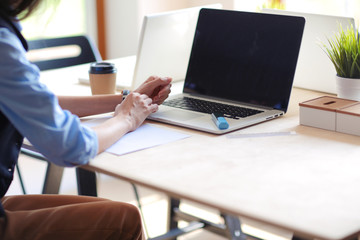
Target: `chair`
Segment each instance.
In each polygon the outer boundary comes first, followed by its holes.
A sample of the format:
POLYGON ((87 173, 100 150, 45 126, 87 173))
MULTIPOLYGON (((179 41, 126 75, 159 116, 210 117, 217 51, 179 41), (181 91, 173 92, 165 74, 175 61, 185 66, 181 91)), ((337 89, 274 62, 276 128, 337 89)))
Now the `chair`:
MULTIPOLYGON (((100 61, 102 60, 98 50, 89 38, 85 36, 71 36, 69 37, 53 38, 32 40, 28 42, 29 48, 28 56, 29 60, 38 66, 41 71, 71 66, 93 62, 100 61)), ((57 194, 59 191, 61 181, 63 173, 63 167, 58 166, 46 160, 46 158, 40 154, 29 144, 25 141, 21 149, 22 153, 36 159, 49 162, 48 163, 42 194, 57 194)), ((21 186, 24 194, 26 194, 26 192, 21 175, 20 169, 16 165, 21 186)))
POLYGON ((97 48, 88 37, 84 36, 72 36, 70 37, 54 38, 33 40, 28 42, 29 48, 29 58, 32 62, 38 66, 41 71, 77 65, 87 63, 98 61, 102 60, 99 52, 97 48))

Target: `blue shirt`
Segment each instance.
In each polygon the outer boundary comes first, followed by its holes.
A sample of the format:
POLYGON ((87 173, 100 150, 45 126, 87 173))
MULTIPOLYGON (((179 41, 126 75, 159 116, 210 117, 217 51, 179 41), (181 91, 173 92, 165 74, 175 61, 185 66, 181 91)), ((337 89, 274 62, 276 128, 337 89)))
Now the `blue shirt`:
MULTIPOLYGON (((37 150, 43 154, 48 160, 62 166, 73 166, 87 163, 92 158, 97 154, 98 148, 97 136, 93 130, 81 125, 78 117, 73 115, 68 111, 62 110, 58 103, 56 96, 46 88, 47 87, 39 82, 39 77, 40 71, 36 66, 28 61, 25 55, 26 52, 20 40, 11 28, 0 27, 0 110, 21 134, 29 140, 37 150)), ((7 25, 6 21, 0 18, 0 26, 7 25)), ((20 25, 14 21, 15 26, 20 30, 20 25)))

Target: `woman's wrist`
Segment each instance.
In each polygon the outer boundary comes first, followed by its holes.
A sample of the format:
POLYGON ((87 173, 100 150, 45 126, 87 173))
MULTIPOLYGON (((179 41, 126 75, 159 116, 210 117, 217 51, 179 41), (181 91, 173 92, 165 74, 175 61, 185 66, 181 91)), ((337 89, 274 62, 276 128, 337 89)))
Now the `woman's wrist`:
POLYGON ((122 90, 121 95, 122 93, 122 101, 130 94, 130 90, 122 90))

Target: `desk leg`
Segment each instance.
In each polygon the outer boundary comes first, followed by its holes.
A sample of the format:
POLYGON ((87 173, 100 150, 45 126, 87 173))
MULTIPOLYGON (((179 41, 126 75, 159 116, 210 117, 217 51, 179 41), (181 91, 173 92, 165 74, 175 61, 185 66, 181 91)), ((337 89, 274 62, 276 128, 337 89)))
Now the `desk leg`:
MULTIPOLYGON (((180 199, 169 198, 168 219, 168 223, 167 230, 170 231, 178 228, 178 223, 179 219, 184 220, 188 222, 195 223, 195 222, 204 224, 202 228, 206 229, 213 232, 217 234, 224 235, 230 240, 245 240, 247 236, 242 232, 241 225, 240 221, 238 217, 226 214, 221 214, 224 220, 224 225, 221 226, 193 216, 186 214, 182 213, 179 209, 180 203, 180 199)), ((161 239, 169 239, 167 238, 158 238, 161 239)), ((254 237, 251 239, 259 239, 254 237)), ((171 239, 176 239, 175 237, 171 239)))
POLYGON ((97 197, 97 193, 96 176, 95 172, 90 171, 78 167, 76 170, 77 179, 78 193, 80 195, 93 196, 97 197))
POLYGON ((227 231, 226 232, 228 239, 235 240, 244 240, 246 239, 246 235, 242 232, 240 220, 238 217, 225 214, 221 214, 222 218, 223 216, 225 226, 227 231))
POLYGON ((176 218, 176 216, 175 209, 179 209, 180 204, 180 200, 179 199, 169 198, 168 216, 168 223, 167 230, 169 231, 178 227, 178 221, 176 218))
POLYGON ((46 172, 44 184, 42 192, 44 194, 59 194, 59 191, 61 183, 64 168, 60 166, 58 166, 50 162, 48 162, 48 166, 46 172))

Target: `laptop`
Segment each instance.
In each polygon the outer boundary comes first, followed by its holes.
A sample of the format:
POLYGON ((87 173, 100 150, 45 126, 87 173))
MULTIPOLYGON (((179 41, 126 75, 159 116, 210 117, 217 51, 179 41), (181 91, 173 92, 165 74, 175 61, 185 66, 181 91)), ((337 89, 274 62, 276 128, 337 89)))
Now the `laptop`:
POLYGON ((285 10, 263 9, 262 12, 266 13, 287 15, 294 16, 301 16, 305 18, 306 22, 303 36, 302 45, 300 51, 298 63, 294 81, 294 86, 307 89, 336 94, 336 83, 335 79, 336 73, 334 66, 321 46, 324 44, 328 45, 327 38, 333 38, 334 34, 339 31, 339 23, 345 29, 352 24, 355 28, 354 19, 355 18, 305 13, 284 11, 285 10))
POLYGON ((282 116, 287 110, 301 42, 305 21, 303 17, 286 16, 258 13, 211 9, 201 9, 197 24, 182 94, 173 96, 159 106, 159 111, 149 116, 150 119, 216 134, 222 134, 282 116), (227 129, 220 130, 214 123, 211 116, 211 112, 220 112, 230 124, 227 129), (205 110, 195 104, 214 105, 205 110))
MULTIPOLYGON (((136 56, 130 56, 113 60, 111 61, 118 67, 117 82, 117 90, 125 90, 123 89, 133 90, 143 83, 148 77, 152 75, 173 77, 173 81, 184 81, 188 63, 195 29, 200 8, 222 8, 221 3, 202 6, 145 15, 143 19, 142 27, 140 35, 138 48, 136 56)), ((85 74, 78 79, 82 83, 89 84, 89 77, 85 74)))

